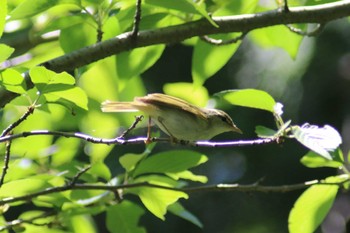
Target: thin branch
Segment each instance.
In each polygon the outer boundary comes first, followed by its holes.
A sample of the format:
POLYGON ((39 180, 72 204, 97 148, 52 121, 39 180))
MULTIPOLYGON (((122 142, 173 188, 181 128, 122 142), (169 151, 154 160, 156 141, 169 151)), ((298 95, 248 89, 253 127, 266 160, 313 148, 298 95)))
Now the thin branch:
POLYGON ((3 164, 2 172, 0 178, 0 188, 3 185, 5 177, 7 173, 7 171, 9 167, 10 156, 11 148, 11 141, 8 141, 6 144, 6 150, 4 158, 4 166, 3 164))
POLYGON ((24 114, 15 122, 11 124, 4 130, 3 131, 1 135, 0 134, 0 138, 7 135, 11 131, 21 123, 25 120, 26 120, 28 116, 32 114, 34 111, 35 107, 33 105, 31 106, 30 106, 24 114))
POLYGON ((205 35, 206 36, 202 36, 199 38, 206 42, 217 46, 233 44, 239 42, 237 41, 243 40, 247 33, 248 32, 242 32, 241 35, 238 36, 234 38, 227 40, 215 39, 205 35))
POLYGON ((135 119, 134 123, 126 130, 120 135, 120 138, 123 138, 133 130, 139 122, 141 122, 144 117, 143 115, 139 115, 141 116, 136 116, 135 119))
MULTIPOLYGON (((16 134, 0 137, 0 143, 5 142, 19 138, 30 137, 28 136, 48 135, 59 136, 71 138, 78 138, 92 143, 99 144, 104 144, 108 145, 115 144, 119 145, 134 144, 146 144, 148 137, 141 137, 126 139, 119 137, 108 139, 94 137, 86 134, 80 133, 73 133, 57 131, 39 130, 34 131, 24 132, 16 134)), ((273 143, 278 143, 278 138, 260 138, 258 139, 247 140, 229 141, 220 142, 206 141, 197 141, 193 142, 185 141, 180 140, 174 143, 182 145, 194 146, 199 147, 224 147, 245 146, 266 144, 273 143)), ((168 143, 170 142, 169 138, 151 138, 149 142, 159 142, 168 143)))
POLYGON ((49 223, 40 224, 36 223, 34 223, 35 220, 48 217, 51 216, 56 215, 56 213, 52 211, 50 212, 45 212, 43 213, 28 219, 17 219, 6 223, 6 225, 0 227, 0 231, 8 230, 13 228, 16 226, 20 225, 24 223, 26 223, 39 226, 48 225, 49 223))
POLYGON ((68 185, 70 186, 74 186, 77 182, 80 177, 91 168, 91 165, 87 166, 87 167, 82 169, 73 177, 71 181, 68 185))
POLYGON ((141 6, 142 0, 136 0, 136 8, 134 17, 134 21, 133 28, 131 34, 131 36, 135 41, 138 35, 140 22, 141 22, 141 6))
POLYGON ((304 189, 305 189, 313 185, 335 185, 340 186, 349 181, 349 178, 341 182, 328 183, 321 180, 314 180, 301 183, 297 184, 277 186, 267 186, 256 184, 240 185, 242 184, 223 184, 204 186, 185 188, 178 188, 166 186, 145 182, 129 184, 113 185, 109 185, 81 184, 67 185, 56 187, 48 188, 44 190, 33 193, 20 196, 16 197, 12 197, 4 198, 0 201, 0 205, 2 205, 19 201, 28 201, 40 196, 55 193, 62 192, 70 190, 104 190, 114 192, 118 190, 130 189, 144 187, 155 188, 168 190, 184 192, 188 194, 198 192, 219 191, 242 192, 272 192, 281 193, 304 189))

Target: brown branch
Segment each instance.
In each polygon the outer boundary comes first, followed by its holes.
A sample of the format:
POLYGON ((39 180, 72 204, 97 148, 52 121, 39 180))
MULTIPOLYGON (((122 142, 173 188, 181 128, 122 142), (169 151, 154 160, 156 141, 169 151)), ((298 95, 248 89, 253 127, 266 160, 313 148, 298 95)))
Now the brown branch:
POLYGON ((142 1, 140 0, 136 0, 136 8, 134 18, 134 23, 133 28, 131 34, 131 36, 135 41, 138 35, 140 22, 141 22, 141 5, 142 1))
POLYGON ((220 184, 214 185, 185 188, 178 188, 154 184, 146 182, 136 183, 130 184, 112 185, 78 184, 70 185, 70 184, 62 186, 49 188, 41 191, 16 197, 10 197, 0 200, 0 205, 22 201, 28 201, 40 196, 55 193, 62 192, 70 190, 104 190, 114 192, 117 190, 131 189, 136 188, 145 187, 163 189, 175 191, 179 191, 184 192, 189 194, 198 192, 219 191, 242 192, 270 192, 281 193, 304 189, 305 189, 313 185, 335 185, 340 186, 349 181, 349 178, 341 182, 328 183, 321 180, 314 180, 296 184, 289 185, 273 186, 267 186, 256 184, 258 183, 245 185, 237 184, 220 184))
POLYGON ((11 141, 7 141, 6 146, 6 150, 4 158, 4 166, 3 164, 2 172, 0 178, 0 188, 3 185, 5 177, 7 173, 8 168, 9 170, 9 165, 11 149, 11 141))
POLYGON ((247 14, 231 16, 217 17, 212 18, 219 27, 213 27, 211 23, 204 19, 187 23, 180 25, 171 26, 164 28, 140 31, 138 32, 137 43, 132 43, 132 32, 126 32, 114 38, 77 50, 73 52, 46 62, 43 65, 52 70, 58 72, 71 70, 91 63, 106 57, 136 48, 159 44, 177 43, 192 37, 223 33, 236 32, 245 32, 260 28, 278 25, 294 24, 299 23, 318 23, 323 24, 330 21, 341 18, 346 17, 350 15, 350 1, 346 0, 319 5, 303 7, 290 7, 288 12, 276 10, 269 11, 253 14, 247 14))
MULTIPOLYGON (((285 4, 284 10, 274 10, 252 14, 245 14, 232 16, 214 17, 212 18, 219 27, 215 27, 205 19, 203 19, 178 25, 148 30, 138 31, 136 44, 133 36, 134 31, 124 33, 114 38, 91 45, 72 52, 48 61, 42 64, 45 67, 56 72, 71 71, 75 69, 102 59, 119 53, 137 48, 160 44, 178 43, 184 40, 197 36, 201 36, 224 33, 237 32, 248 32, 255 29, 278 25, 284 25, 309 23, 324 24, 330 21, 341 18, 346 17, 350 15, 350 0, 345 0, 320 5, 301 7, 294 7, 288 8, 287 4, 285 4)), ((0 92, 0 106, 4 106, 8 102, 17 96, 13 93, 9 92, 0 92)), ((26 73, 27 87, 32 87, 28 73, 26 73)))
POLYGON ((0 136, 0 138, 7 135, 11 131, 21 123, 28 118, 28 116, 32 114, 34 111, 35 108, 32 104, 32 106, 30 106, 26 112, 15 122, 11 124, 4 130, 3 131, 0 136))

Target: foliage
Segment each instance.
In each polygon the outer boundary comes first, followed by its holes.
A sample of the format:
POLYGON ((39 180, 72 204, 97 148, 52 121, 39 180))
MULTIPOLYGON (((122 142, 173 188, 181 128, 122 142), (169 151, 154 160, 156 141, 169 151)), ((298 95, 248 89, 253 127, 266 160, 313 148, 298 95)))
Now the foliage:
MULTIPOLYGON (((104 226, 111 232, 146 232, 146 228, 140 225, 140 219, 148 212, 165 222, 168 212, 201 228, 206 225, 182 205, 183 199, 189 199, 193 187, 205 191, 208 175, 198 175, 193 172, 208 161, 208 156, 191 148, 166 148, 159 152, 161 142, 146 144, 144 152, 120 152, 121 144, 108 145, 98 138, 116 138, 116 128, 133 124, 134 118, 129 114, 107 114, 100 112, 100 103, 107 99, 129 101, 135 96, 144 96, 147 91, 147 80, 141 78, 142 74, 154 66, 164 53, 166 46, 160 43, 145 47, 136 46, 132 49, 65 72, 54 72, 45 62, 59 56, 73 57, 83 50, 134 29, 134 13, 138 10, 134 0, 56 0, 24 1, 10 0, 0 0, 0 80, 0 96, 10 96, 3 99, 0 124, 2 129, 0 148, 4 155, 3 167, 0 182, 1 230, 60 232, 99 232, 94 220, 95 216, 104 216, 104 226), (16 40, 23 37, 23 33, 28 33, 28 39, 23 47, 17 46, 16 41, 6 42, 6 38, 12 36, 16 40), (7 219, 9 211, 18 211, 17 220, 7 219), (79 132, 68 135, 60 131, 79 132)), ((277 102, 268 92, 251 88, 235 90, 227 89, 212 95, 219 103, 266 111, 275 122, 275 127, 256 125, 256 132, 259 138, 246 144, 272 143, 295 139, 310 150, 300 161, 308 168, 330 167, 338 169, 345 174, 327 177, 312 185, 305 184, 306 191, 299 197, 290 213, 289 220, 289 232, 313 232, 322 222, 341 188, 348 189, 349 175, 340 145, 343 141, 337 130, 328 124, 322 127, 306 124, 299 126, 283 119, 282 104, 277 102)), ((216 29, 220 26, 211 16, 251 14, 276 9, 279 5, 262 5, 256 0, 225 1, 157 0, 145 0, 141 6, 142 17, 139 30, 155 30, 203 20, 216 29)), ((205 106, 210 98, 205 83, 226 65, 240 46, 240 35, 246 36, 247 31, 212 35, 215 43, 239 38, 235 42, 215 46, 199 36, 181 42, 193 48, 191 72, 193 82, 173 82, 164 84, 164 93, 180 97, 199 106, 205 106)), ((290 31, 284 25, 256 30, 249 33, 248 40, 263 47, 277 46, 284 49, 291 57, 295 58, 303 37, 290 31), (281 32, 287 37, 281 39, 281 32)), ((316 2, 294 0, 291 5, 314 5, 316 2)), ((305 29, 305 25, 294 25, 299 29, 305 29)))

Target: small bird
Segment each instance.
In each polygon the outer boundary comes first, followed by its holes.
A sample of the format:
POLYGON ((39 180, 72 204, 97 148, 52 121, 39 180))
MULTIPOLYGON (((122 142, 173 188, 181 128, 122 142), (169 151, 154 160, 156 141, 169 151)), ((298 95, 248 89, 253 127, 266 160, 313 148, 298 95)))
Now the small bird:
POLYGON ((239 133, 243 133, 233 122, 229 115, 223 111, 215 109, 203 108, 198 107, 176 97, 158 93, 153 93, 143 97, 135 97, 133 102, 125 102, 107 101, 103 102, 101 108, 103 112, 135 112, 140 111, 146 114, 149 118, 153 120, 158 127, 164 132, 171 137, 172 141, 183 140, 189 141, 208 140, 217 135, 222 133, 231 131, 239 133))

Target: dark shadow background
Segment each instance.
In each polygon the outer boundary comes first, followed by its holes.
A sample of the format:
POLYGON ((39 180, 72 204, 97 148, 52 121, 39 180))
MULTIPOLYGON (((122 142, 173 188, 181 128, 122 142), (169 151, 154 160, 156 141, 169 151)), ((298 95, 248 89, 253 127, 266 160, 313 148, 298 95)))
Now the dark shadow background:
MULTIPOLYGON (((284 120, 292 119, 293 124, 309 123, 322 126, 328 124, 338 129, 344 139, 343 148, 346 154, 349 148, 350 110, 349 94, 350 80, 350 30, 345 20, 338 20, 326 26, 325 30, 317 38, 305 38, 296 59, 292 59, 280 48, 258 48, 246 38, 237 52, 226 66, 204 84, 211 94, 222 90, 240 88, 256 88, 268 91, 278 101, 284 103, 284 120), (292 74, 282 73, 292 64, 296 64, 299 59, 305 59, 299 70, 297 65, 292 74)), ((234 232, 255 233, 288 232, 288 215, 295 201, 303 190, 285 193, 208 192, 192 194, 190 199, 182 201, 183 205, 200 219, 205 228, 201 229, 168 213, 164 223, 148 213, 141 221, 149 232, 190 232, 223 233, 234 232)), ((313 169, 305 167, 298 161, 308 150, 290 139, 280 145, 269 145, 219 149, 195 148, 208 155, 209 161, 195 170, 195 173, 208 175, 209 184, 237 182, 241 184, 249 184, 259 181, 264 185, 275 185, 292 184, 325 177, 337 174, 337 170, 325 168, 313 169)), ((191 64, 192 48, 181 45, 169 45, 160 60, 142 76, 149 92, 162 92, 163 84, 171 82, 191 82, 191 64)), ((255 138, 254 129, 256 125, 274 126, 272 115, 265 112, 248 108, 234 107, 226 110, 244 132, 243 138, 255 138)), ((341 194, 337 199, 333 209, 322 226, 317 232, 346 232, 345 227, 350 211, 341 207, 350 205, 349 194, 341 194)), ((232 136, 224 134, 221 139, 232 136)))

